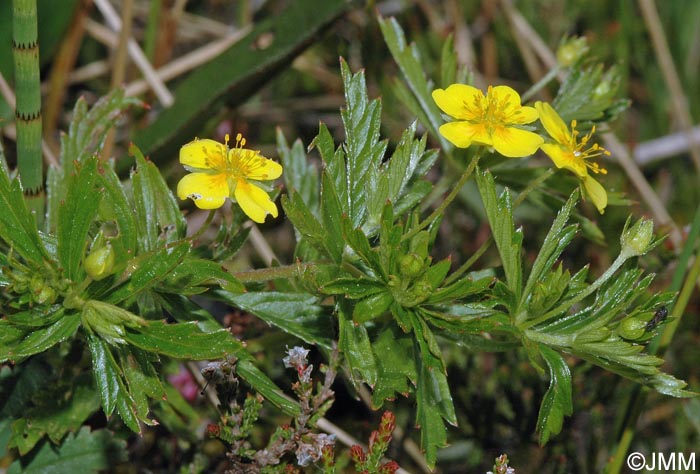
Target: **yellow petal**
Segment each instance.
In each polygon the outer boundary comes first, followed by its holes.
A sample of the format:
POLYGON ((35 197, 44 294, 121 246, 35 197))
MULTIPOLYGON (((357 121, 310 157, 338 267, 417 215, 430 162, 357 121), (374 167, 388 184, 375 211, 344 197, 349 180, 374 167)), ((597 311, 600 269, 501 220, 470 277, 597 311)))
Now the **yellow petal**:
POLYGON ((554 140, 563 145, 570 145, 571 141, 571 133, 566 125, 557 112, 553 109, 549 103, 541 102, 539 101, 535 103, 535 108, 539 114, 540 121, 548 133, 554 140))
POLYGON ((452 84, 446 89, 437 89, 432 92, 433 99, 442 111, 455 118, 462 120, 477 120, 482 116, 484 95, 482 91, 475 87, 463 84, 452 84))
POLYGON ((505 127, 501 126, 494 129, 492 136, 493 145, 497 152, 507 157, 523 157, 533 154, 542 145, 543 141, 542 137, 535 133, 513 127, 505 127))
POLYGON ((507 118, 508 123, 517 124, 526 124, 531 123, 538 119, 539 115, 536 109, 532 107, 527 106, 523 106, 511 113, 507 118))
POLYGON ((581 181, 583 185, 585 195, 593 202, 600 214, 603 214, 608 202, 607 194, 603 186, 590 176, 585 176, 581 181))
POLYGON ((479 123, 476 124, 460 121, 443 124, 439 129, 440 134, 456 146, 460 148, 468 148, 474 140, 478 143, 486 145, 492 145, 491 138, 486 132, 484 125, 479 123))
POLYGON ((540 148, 546 153, 558 168, 568 169, 580 178, 583 178, 588 175, 587 169, 583 160, 574 156, 573 152, 567 147, 556 144, 542 144, 540 148))
POLYGON ((276 179, 281 176, 283 169, 280 164, 264 157, 253 150, 243 149, 232 149, 229 153, 229 158, 236 168, 240 169, 244 178, 264 181, 276 179))
POLYGON ((184 199, 191 198, 199 209, 215 209, 221 207, 230 193, 225 174, 218 174, 196 173, 185 175, 178 184, 177 189, 177 194, 180 199, 184 199))
POLYGON ((226 149, 225 145, 216 141, 208 139, 196 139, 181 147, 179 159, 182 164, 191 168, 198 169, 206 169, 221 170, 225 169, 226 161, 226 149))
POLYGON ((238 179, 234 193, 236 200, 245 214, 249 216, 254 222, 263 223, 267 214, 271 214, 273 217, 277 217, 278 213, 277 207, 266 192, 260 188, 249 183, 243 179, 238 179))
POLYGON ((504 113, 507 116, 511 114, 521 107, 521 102, 520 95, 513 88, 503 85, 495 86, 489 87, 487 94, 489 101, 494 101, 498 103, 499 107, 504 113))

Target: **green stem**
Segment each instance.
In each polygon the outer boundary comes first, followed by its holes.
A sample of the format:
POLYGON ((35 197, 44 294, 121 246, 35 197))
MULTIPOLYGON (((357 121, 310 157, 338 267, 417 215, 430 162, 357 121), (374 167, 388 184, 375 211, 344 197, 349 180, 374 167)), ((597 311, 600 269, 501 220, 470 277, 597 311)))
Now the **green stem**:
POLYGON ((447 278, 446 278, 442 284, 443 287, 446 286, 455 281, 471 267, 486 251, 489 247, 494 241, 493 236, 489 236, 489 237, 472 255, 469 259, 447 278))
POLYGON ((315 263, 300 263, 296 264, 276 267, 242 271, 232 273, 234 277, 243 283, 263 282, 279 278, 290 278, 295 277, 307 270, 315 267, 315 263))
POLYGON ((529 183, 527 187, 520 193, 513 203, 513 208, 517 208, 527 197, 530 193, 538 187, 553 175, 556 171, 555 169, 550 167, 546 171, 529 183))
POLYGON ((556 75, 559 71, 559 66, 557 66, 552 69, 543 77, 535 84, 522 95, 521 98, 522 103, 525 103, 543 88, 552 80, 556 77, 556 75))
POLYGON ((536 318, 526 321, 519 325, 522 330, 542 323, 553 317, 566 311, 572 306, 585 298, 599 289, 606 281, 610 279, 630 256, 622 252, 616 259, 610 267, 592 284, 583 291, 575 296, 571 299, 565 301, 555 308, 536 318))
POLYGON ((39 67, 39 50, 37 30, 37 11, 36 0, 13 0, 13 54, 15 74, 17 143, 18 165, 19 174, 26 194, 35 195, 40 192, 43 184, 43 168, 41 147, 42 127, 39 67))
POLYGON ((481 156, 484 147, 480 147, 477 151, 466 169, 450 193, 440 205, 425 219, 416 227, 414 228, 402 237, 402 241, 406 240, 412 237, 432 223, 436 218, 443 214, 445 210, 456 197, 462 188, 466 183, 476 167, 481 156))

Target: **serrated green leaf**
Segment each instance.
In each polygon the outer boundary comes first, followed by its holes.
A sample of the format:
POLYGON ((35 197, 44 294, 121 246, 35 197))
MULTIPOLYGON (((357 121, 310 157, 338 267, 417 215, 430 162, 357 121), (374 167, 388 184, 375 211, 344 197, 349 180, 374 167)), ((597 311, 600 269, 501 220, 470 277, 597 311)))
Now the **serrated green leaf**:
MULTIPOLYGON (((73 111, 73 117, 68 133, 61 138, 61 158, 63 178, 68 179, 75 170, 75 165, 82 165, 84 161, 93 157, 101 148, 107 133, 114 125, 119 117, 127 107, 142 104, 138 99, 125 97, 123 89, 116 88, 101 98, 88 110, 87 104, 83 96, 77 100, 73 111)), ((66 186, 65 192, 56 194, 61 198, 68 190, 66 186)))
POLYGON ((295 231, 297 238, 301 237, 302 240, 298 242, 297 247, 301 247, 305 239, 311 245, 322 251, 329 257, 334 259, 339 257, 337 250, 337 246, 332 244, 330 239, 327 233, 316 217, 310 211, 299 194, 295 190, 291 190, 288 195, 283 195, 281 201, 287 217, 294 225, 295 231))
POLYGON ((443 150, 452 150, 453 146, 437 132, 443 122, 440 111, 431 96, 433 85, 425 76, 425 68, 415 47, 407 44, 404 32, 398 22, 393 18, 385 19, 380 16, 378 20, 384 39, 395 61, 398 65, 406 82, 425 117, 424 124, 431 132, 434 138, 438 139, 443 150))
POLYGON ((282 131, 279 127, 277 130, 277 148, 284 171, 283 176, 285 184, 288 189, 297 191, 311 213, 318 216, 319 204, 319 187, 320 177, 318 169, 309 161, 301 141, 297 139, 290 148, 287 143, 282 131))
POLYGON ((214 261, 187 256, 180 265, 177 265, 157 286, 158 291, 186 295, 196 294, 201 293, 207 290, 209 286, 218 286, 227 291, 235 293, 242 293, 246 288, 231 274, 224 269, 220 264, 214 261))
POLYGON ((344 242, 341 230, 341 223, 342 217, 345 213, 337 191, 333 182, 328 173, 324 170, 322 174, 321 207, 321 222, 322 222, 326 240, 325 245, 335 262, 339 263, 341 259, 344 245, 344 242))
POLYGON ((375 249, 371 247, 370 243, 367 237, 360 228, 353 228, 351 221, 347 218, 342 218, 340 226, 344 240, 356 253, 369 268, 379 277, 386 281, 389 278, 382 264, 380 254, 375 249))
POLYGON ((51 367, 39 358, 33 358, 11 370, 6 366, 0 370, 0 398, 1 402, 0 419, 9 419, 19 418, 25 415, 33 397, 51 381, 51 367))
POLYGON ((77 379, 72 387, 51 387, 37 398, 40 404, 24 412, 22 417, 13 423, 13 438, 11 442, 23 455, 31 450, 40 439, 46 436, 57 445, 70 432, 78 430, 84 422, 100 408, 100 401, 97 393, 91 383, 89 375, 85 374, 77 379))
POLYGON ((57 305, 47 308, 33 308, 29 310, 7 315, 5 317, 12 325, 24 328, 37 328, 53 324, 64 316, 64 309, 57 305))
POLYGON ((337 312, 339 324, 339 335, 338 346, 339 350, 344 356, 348 364, 353 383, 358 384, 364 382, 372 386, 376 384, 378 373, 376 360, 372 351, 367 329, 361 324, 355 324, 352 319, 352 308, 348 301, 341 299, 337 305, 337 312))
POLYGON ((561 430, 565 416, 569 416, 573 413, 571 374, 567 364, 557 352, 541 344, 539 350, 540 354, 545 361, 549 370, 550 384, 541 404, 537 424, 540 445, 545 445, 551 436, 558 434, 561 430))
POLYGON ((377 381, 372 392, 372 403, 374 408, 379 408, 385 400, 394 398, 397 392, 407 397, 412 388, 411 384, 415 384, 417 380, 417 371, 413 351, 413 337, 403 332, 394 324, 389 324, 379 333, 372 345, 372 349, 375 355, 378 374, 377 381))
POLYGON ((107 343, 98 336, 94 334, 88 334, 88 345, 92 359, 92 366, 96 384, 99 392, 103 410, 106 416, 110 417, 117 405, 117 399, 125 395, 125 388, 122 381, 122 370, 118 365, 107 343))
POLYGON ((68 134, 61 136, 61 168, 50 167, 47 185, 48 207, 48 214, 46 224, 47 232, 57 229, 59 221, 58 209, 60 202, 64 201, 69 189, 69 183, 77 165, 81 166, 85 161, 94 157, 101 149, 107 133, 115 124, 121 114, 129 107, 142 104, 138 99, 125 97, 123 89, 114 89, 109 93, 102 97, 91 107, 89 111, 85 100, 82 96, 76 101, 68 134))
POLYGON ((190 251, 190 242, 183 242, 171 248, 162 248, 156 252, 137 257, 130 262, 127 267, 130 273, 128 280, 109 294, 105 301, 113 304, 117 304, 146 290, 149 289, 168 276, 172 270, 182 262, 190 251))
POLYGON ((99 213, 101 221, 116 221, 118 236, 110 241, 116 255, 115 262, 125 261, 137 253, 137 234, 133 208, 129 203, 128 199, 120 180, 111 166, 105 166, 100 175, 100 185, 103 190, 103 198, 100 202, 99 213))
POLYGON ((523 292, 520 303, 521 307, 525 300, 530 297, 533 289, 536 282, 541 281, 544 277, 544 272, 550 269, 574 236, 575 231, 575 227, 571 226, 566 227, 566 223, 578 199, 578 192, 576 191, 570 197, 564 207, 560 210, 551 227, 545 239, 534 263, 523 292))
POLYGON ((479 170, 476 175, 476 180, 485 208, 494 239, 496 243, 503 266, 508 287, 515 297, 515 303, 519 300, 522 289, 521 249, 522 239, 522 233, 515 230, 512 213, 512 203, 510 194, 507 189, 497 199, 495 185, 492 175, 488 172, 483 172, 479 170))
POLYGON ((357 299, 372 295, 382 291, 386 288, 386 284, 382 282, 362 277, 358 278, 348 277, 341 277, 325 284, 318 290, 322 293, 332 295, 344 295, 351 299, 357 299))
POLYGON ((470 276, 466 276, 447 286, 439 288, 429 296, 425 303, 430 304, 446 303, 451 301, 480 293, 486 290, 495 279, 491 277, 481 278, 475 281, 470 276))
POLYGON ((427 348, 422 337, 417 335, 416 339, 418 347, 414 347, 415 363, 418 369, 418 376, 416 390, 416 398, 417 404, 416 421, 421 430, 421 446, 425 453, 426 462, 431 469, 436 465, 437 448, 446 446, 447 442, 446 428, 443 420, 456 424, 456 417, 452 400, 442 362, 436 358, 427 348))
POLYGON ((158 294, 159 301, 166 312, 178 322, 187 322, 196 321, 201 329, 206 332, 212 332, 221 329, 221 325, 212 314, 199 306, 190 299, 184 296, 177 294, 158 294))
MULTIPOLYGON (((144 421, 148 424, 156 424, 153 422, 149 422, 147 417, 149 410, 148 397, 157 400, 162 400, 166 398, 166 391, 162 384, 157 372, 149 359, 149 355, 144 351, 132 346, 121 345, 116 348, 126 385, 134 401, 135 410, 140 420, 144 421)), ((151 355, 152 359, 156 357, 151 355)))
POLYGON ((333 344, 333 328, 331 327, 329 315, 324 312, 316 297, 306 294, 298 294, 274 292, 254 292, 239 294, 234 294, 219 292, 220 296, 224 297, 225 301, 245 311, 249 312, 310 344, 317 344, 324 348, 331 349, 333 344))
POLYGON ((553 102, 553 106, 567 124, 572 120, 584 121, 589 120, 607 120, 611 118, 605 116, 607 110, 619 108, 619 104, 614 99, 621 82, 621 78, 615 65, 604 73, 602 64, 596 64, 592 66, 571 69, 559 90, 557 96, 553 102), (603 81, 606 85, 605 89, 599 87, 603 81), (604 90, 603 94, 598 92, 604 90))
POLYGON ((195 322, 187 323, 168 324, 162 321, 149 321, 147 325, 127 330, 124 337, 127 342, 148 352, 153 352, 180 359, 198 360, 219 359, 224 358, 229 355, 239 356, 244 350, 242 343, 234 338, 229 331, 223 329, 212 332, 202 332, 195 322))
POLYGON ((394 297, 387 289, 369 296, 358 301, 355 305, 352 315, 353 321, 358 324, 362 324, 380 316, 386 312, 394 302, 394 297))
POLYGON ((88 233, 91 223, 96 216, 102 193, 97 191, 98 176, 97 172, 98 160, 96 156, 82 162, 75 175, 71 176, 68 182, 68 189, 65 200, 59 207, 59 220, 57 224, 58 250, 58 256, 66 277, 74 281, 79 281, 85 274, 82 264, 88 242, 88 233))
POLYGON ((18 179, 10 180, 5 167, 0 165, 0 209, 0 239, 4 240, 7 246, 37 267, 41 267, 48 255, 40 240, 35 218, 30 213, 24 200, 22 190, 18 179))
POLYGON ((133 144, 129 148, 129 153, 135 158, 136 166, 131 175, 133 195, 136 211, 136 218, 138 241, 142 252, 155 249, 163 233, 165 242, 170 243, 185 236, 187 224, 173 195, 156 166, 144 157, 140 149, 133 144))
POLYGON ((396 215, 403 213, 413 206, 432 189, 432 184, 422 179, 437 157, 437 153, 425 151, 427 140, 425 135, 420 139, 414 139, 417 123, 413 122, 403 133, 394 152, 389 160, 376 168, 371 168, 369 179, 366 185, 368 216, 363 228, 368 235, 373 234, 378 226, 384 206, 389 201, 395 204, 396 215))
POLYGON ((297 416, 300 412, 299 405, 288 397, 261 371, 249 360, 239 360, 236 366, 237 373, 252 387, 266 399, 282 410, 286 414, 290 416, 297 416))
POLYGON ((346 139, 343 147, 346 184, 346 188, 335 189, 354 227, 359 227, 366 221, 367 199, 366 187, 372 171, 377 169, 381 163, 387 146, 386 141, 379 141, 381 113, 381 102, 377 99, 369 101, 363 71, 352 74, 346 62, 341 59, 341 75, 343 79, 346 104, 346 108, 340 111, 346 135, 346 139))
MULTIPOLYGON (((19 361, 29 356, 43 352, 74 334, 80 324, 80 317, 76 314, 71 314, 63 317, 51 325, 34 330, 22 331, 20 336, 10 341, 5 341, 0 347, 0 363, 8 360, 19 361)), ((15 334, 17 333, 8 331, 8 333, 15 334)))
POLYGON ((96 473, 100 471, 113 468, 114 466, 127 460, 126 441, 115 439, 112 433, 106 430, 99 430, 91 432, 88 427, 83 427, 76 435, 70 434, 61 445, 57 448, 48 443, 44 443, 37 453, 30 459, 17 460, 8 468, 8 474, 69 474, 77 472, 86 473, 96 473))

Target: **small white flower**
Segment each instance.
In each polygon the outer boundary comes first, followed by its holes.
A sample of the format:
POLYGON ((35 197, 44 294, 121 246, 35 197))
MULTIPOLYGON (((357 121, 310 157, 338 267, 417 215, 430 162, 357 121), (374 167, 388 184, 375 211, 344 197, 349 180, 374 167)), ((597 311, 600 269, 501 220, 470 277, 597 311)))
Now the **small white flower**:
POLYGON ((306 366, 307 362, 307 356, 310 351, 309 350, 299 346, 296 346, 291 349, 288 349, 288 353, 287 357, 283 358, 283 362, 287 368, 306 366))

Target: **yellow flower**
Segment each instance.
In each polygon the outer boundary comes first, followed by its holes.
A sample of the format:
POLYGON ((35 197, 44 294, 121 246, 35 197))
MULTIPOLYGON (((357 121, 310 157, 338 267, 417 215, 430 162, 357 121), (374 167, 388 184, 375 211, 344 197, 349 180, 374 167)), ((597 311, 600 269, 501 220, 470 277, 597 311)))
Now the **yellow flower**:
POLYGON ((533 154, 543 142, 542 137, 535 133, 519 128, 519 126, 533 122, 539 117, 534 107, 522 106, 519 94, 508 86, 489 86, 485 96, 481 90, 471 86, 462 84, 452 84, 446 89, 433 90, 432 96, 437 105, 447 114, 457 120, 442 125, 439 130, 443 136, 459 148, 467 148, 473 143, 494 147, 497 152, 506 157, 521 157, 533 154))
POLYGON ((278 212, 277 207, 265 191, 249 181, 275 180, 283 173, 281 165, 260 155, 257 151, 244 148, 246 141, 241 134, 237 134, 235 147, 228 148, 229 137, 227 133, 224 144, 208 139, 196 139, 183 146, 180 151, 180 161, 191 173, 182 178, 178 184, 177 193, 180 199, 191 198, 199 209, 216 209, 223 205, 227 197, 235 200, 246 214, 255 222, 262 223, 268 213, 277 218, 278 212))
POLYGON ((596 174, 604 174, 608 172, 596 163, 588 160, 603 155, 609 156, 610 152, 597 144, 587 145, 595 131, 595 127, 578 141, 579 133, 576 129, 576 120, 571 121, 571 129, 569 129, 553 107, 547 103, 536 101, 535 106, 539 114, 540 120, 545 129, 556 143, 548 143, 541 145, 541 149, 546 153, 558 168, 568 169, 580 179, 585 195, 589 197, 602 215, 607 205, 607 194, 605 190, 588 172, 589 170, 596 174))

